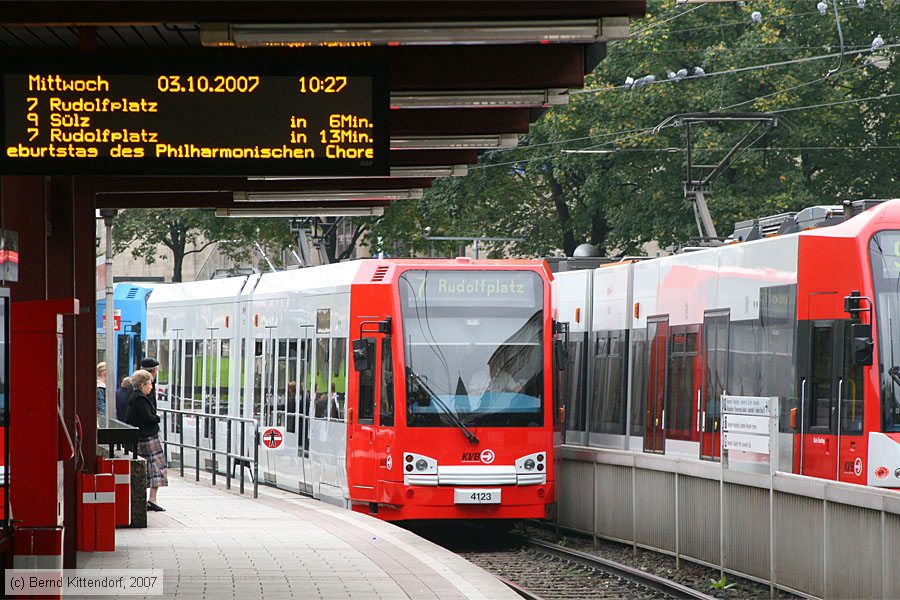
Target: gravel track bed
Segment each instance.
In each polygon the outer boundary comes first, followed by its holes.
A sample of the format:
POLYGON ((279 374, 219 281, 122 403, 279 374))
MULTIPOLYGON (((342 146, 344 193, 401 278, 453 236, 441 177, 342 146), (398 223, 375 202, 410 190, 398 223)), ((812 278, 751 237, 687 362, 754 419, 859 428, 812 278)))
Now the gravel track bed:
MULTIPOLYGON (((553 528, 534 524, 526 523, 518 525, 515 531, 529 537, 560 544, 566 547, 611 560, 652 573, 656 575, 679 583, 715 597, 739 600, 766 598, 770 597, 769 586, 727 574, 727 584, 735 584, 728 589, 713 588, 712 582, 720 580, 719 571, 681 559, 680 569, 676 569, 675 557, 653 551, 638 548, 636 555, 631 545, 624 544, 598 539, 596 547, 590 537, 562 530, 558 538, 553 528)), ((776 590, 775 598, 799 598, 798 596, 782 591, 776 590)))
POLYGON ((528 548, 520 548, 497 552, 459 552, 461 556, 490 572, 501 576, 525 588, 529 591, 547 600, 564 599, 579 600, 589 598, 605 599, 616 598, 652 599, 661 597, 659 593, 614 575, 551 556, 541 551, 528 548))

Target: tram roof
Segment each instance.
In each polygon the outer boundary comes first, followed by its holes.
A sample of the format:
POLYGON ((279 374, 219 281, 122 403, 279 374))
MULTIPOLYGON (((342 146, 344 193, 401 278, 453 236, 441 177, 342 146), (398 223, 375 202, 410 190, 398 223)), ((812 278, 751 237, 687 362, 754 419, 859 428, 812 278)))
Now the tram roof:
MULTIPOLYGON (((204 207, 232 210, 249 206, 235 198, 235 192, 333 191, 368 190, 370 198, 292 202, 252 202, 253 209, 308 211, 388 206, 392 199, 378 200, 379 190, 425 190, 436 177, 464 173, 482 150, 459 140, 486 138, 509 141, 529 128, 548 106, 566 102, 569 90, 583 87, 584 78, 605 55, 606 41, 626 34, 628 20, 645 14, 645 0, 557 1, 532 2, 496 0, 445 2, 354 1, 254 2, 245 0, 213 2, 148 1, 42 2, 0 1, 0 53, 6 58, 46 56, 120 56, 125 52, 143 56, 204 57, 222 51, 217 42, 240 44, 239 32, 280 31, 301 29, 314 36, 368 35, 376 39, 378 32, 395 31, 401 42, 368 47, 334 49, 334 56, 384 59, 390 72, 390 177, 318 178, 288 180, 263 180, 244 177, 83 177, 85 187, 96 194, 98 208, 169 208, 204 207), (403 149, 401 139, 422 141, 412 149, 403 149)), ((283 48, 233 48, 234 55, 283 56, 283 48)))

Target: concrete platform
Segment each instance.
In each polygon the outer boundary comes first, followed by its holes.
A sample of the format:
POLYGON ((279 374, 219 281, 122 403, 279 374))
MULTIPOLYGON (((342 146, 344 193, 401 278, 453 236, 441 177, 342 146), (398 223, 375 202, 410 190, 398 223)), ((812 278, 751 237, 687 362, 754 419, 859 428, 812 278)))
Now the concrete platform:
POLYGON ((271 488, 261 487, 259 500, 213 487, 207 482, 196 483, 170 475, 170 486, 160 490, 159 501, 167 510, 162 513, 150 512, 147 529, 117 529, 117 550, 113 553, 79 553, 79 567, 90 569, 162 569, 164 573, 164 596, 150 596, 146 598, 212 599, 245 598, 330 598, 502 599, 519 597, 491 575, 456 555, 401 528, 376 519, 271 488))

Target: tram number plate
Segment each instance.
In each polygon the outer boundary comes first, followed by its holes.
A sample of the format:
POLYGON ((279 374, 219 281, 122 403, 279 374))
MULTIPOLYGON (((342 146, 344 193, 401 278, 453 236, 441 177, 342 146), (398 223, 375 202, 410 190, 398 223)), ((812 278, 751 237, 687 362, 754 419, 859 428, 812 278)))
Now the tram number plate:
POLYGON ((454 489, 454 504, 501 504, 501 489, 454 489))

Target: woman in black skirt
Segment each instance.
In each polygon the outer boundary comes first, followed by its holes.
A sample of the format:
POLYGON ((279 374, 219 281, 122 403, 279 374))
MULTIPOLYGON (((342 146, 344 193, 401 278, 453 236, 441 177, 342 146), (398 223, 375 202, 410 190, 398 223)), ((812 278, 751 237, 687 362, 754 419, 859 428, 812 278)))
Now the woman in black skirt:
POLYGON ((129 400, 126 417, 126 422, 139 428, 138 454, 145 459, 147 466, 147 477, 149 492, 148 510, 159 511, 166 510, 156 503, 158 487, 168 486, 166 460, 159 434, 159 425, 160 419, 152 402, 149 398, 152 388, 152 375, 147 371, 142 369, 135 372, 131 377, 132 386, 134 391, 129 400))

